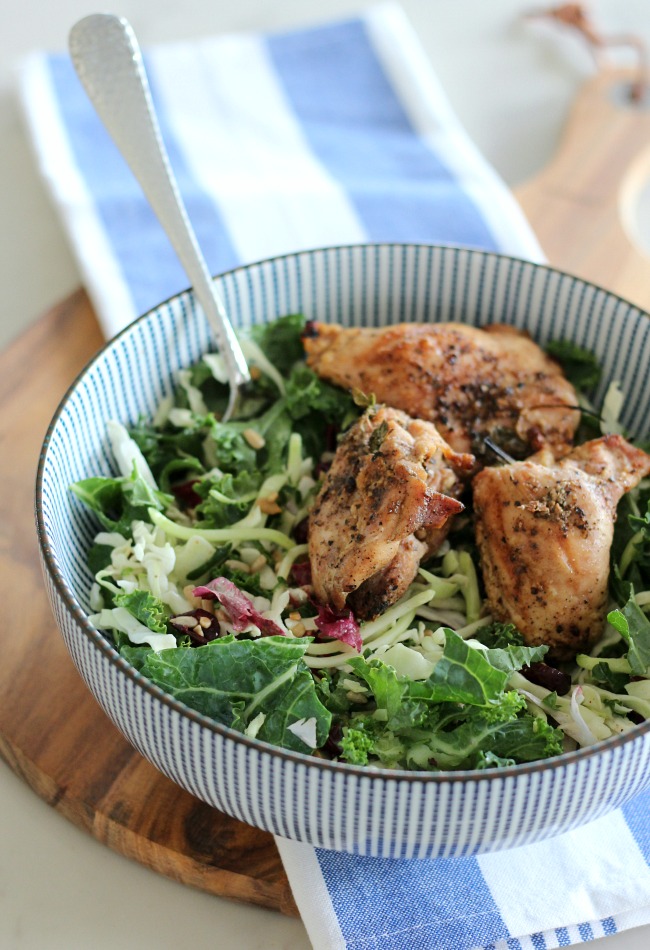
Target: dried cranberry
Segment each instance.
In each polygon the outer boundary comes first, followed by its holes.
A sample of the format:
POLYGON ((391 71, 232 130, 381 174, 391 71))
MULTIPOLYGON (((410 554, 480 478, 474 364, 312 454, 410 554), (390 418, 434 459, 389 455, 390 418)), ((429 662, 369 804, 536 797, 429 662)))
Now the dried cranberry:
POLYGON ((337 722, 333 722, 327 740, 323 747, 323 751, 331 757, 336 758, 341 754, 341 743, 343 736, 342 726, 337 722))
POLYGON ((319 336, 319 332, 316 325, 315 321, 311 320, 306 321, 304 329, 302 333, 302 338, 313 338, 319 336))
POLYGON ((321 474, 326 474, 331 467, 332 461, 324 461, 320 460, 315 466, 314 469, 314 473, 317 479, 321 474))
POLYGON ((201 479, 191 479, 185 482, 176 484, 171 486, 171 491, 175 498, 186 508, 194 508, 201 503, 203 499, 196 493, 193 487, 201 479))
POLYGON ((312 579, 311 566, 309 560, 293 563, 291 570, 291 578, 296 585, 300 587, 311 584, 312 579))
POLYGON ((571 685, 571 679, 570 675, 544 662, 536 662, 522 668, 521 672, 523 676, 531 682, 558 694, 560 696, 565 695, 570 691, 571 685))
POLYGON ((293 528, 293 537, 297 544, 306 544, 308 540, 309 522, 307 517, 305 517, 293 528))
POLYGON ((325 442, 326 450, 332 452, 336 450, 338 443, 339 427, 332 423, 327 423, 325 431, 325 442))
POLYGON ((203 645, 217 638, 220 632, 219 622, 213 614, 202 608, 197 608, 183 614, 170 618, 170 622, 177 630, 188 635, 193 645, 203 645))

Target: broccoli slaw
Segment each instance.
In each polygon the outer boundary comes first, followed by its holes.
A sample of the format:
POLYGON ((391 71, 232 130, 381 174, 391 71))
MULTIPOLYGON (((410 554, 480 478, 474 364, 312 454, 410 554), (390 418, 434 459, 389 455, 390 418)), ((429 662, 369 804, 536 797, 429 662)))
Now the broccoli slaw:
MULTIPOLYGON (((462 515, 439 550, 423 564, 405 595, 377 619, 359 623, 350 611, 336 611, 315 601, 311 587, 306 521, 339 435, 366 410, 367 401, 322 381, 304 364, 300 340, 304 318, 294 315, 254 329, 242 343, 254 378, 235 422, 219 422, 228 395, 220 355, 207 353, 197 365, 180 373, 174 398, 163 401, 152 421, 141 420, 129 428, 110 420, 106 430, 119 475, 86 479, 72 487, 76 497, 95 512, 102 526, 89 552, 91 623, 109 633, 118 651, 145 676, 189 706, 243 733, 290 749, 361 765, 430 770, 495 767, 545 758, 622 733, 650 715, 650 571, 650 487, 644 482, 621 501, 612 552, 611 610, 604 637, 589 656, 578 656, 571 668, 556 669, 545 662, 546 647, 527 647, 517 630, 486 615, 470 515, 462 515)), ((584 388, 593 387, 595 368, 588 354, 560 343, 554 353, 584 388)), ((605 426, 614 423, 616 391, 612 389, 601 412, 605 426)))

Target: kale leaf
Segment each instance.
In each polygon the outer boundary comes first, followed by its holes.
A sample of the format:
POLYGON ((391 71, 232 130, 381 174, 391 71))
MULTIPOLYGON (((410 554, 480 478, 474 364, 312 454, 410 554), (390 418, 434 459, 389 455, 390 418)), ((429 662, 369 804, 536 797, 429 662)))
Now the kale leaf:
POLYGON ((590 351, 568 340, 552 340, 545 345, 546 352, 560 363, 567 379, 580 391, 586 391, 594 388, 598 383, 601 377, 602 369, 596 356, 590 351))
POLYGON ((524 641, 523 636, 517 628, 512 624, 508 624, 497 621, 493 621, 492 623, 480 628, 473 634, 473 638, 491 649, 498 649, 507 648, 511 646, 524 646, 524 641))
POLYGON ((137 589, 131 592, 122 592, 114 595, 113 602, 116 607, 124 607, 139 621, 156 633, 167 633, 167 619, 170 613, 162 602, 149 592, 141 589, 137 589))
POLYGON ((314 748, 301 737, 300 723, 313 721, 315 747, 319 747, 327 740, 331 723, 331 714, 321 703, 316 692, 314 679, 302 659, 310 640, 270 636, 255 640, 239 640, 229 636, 190 650, 176 649, 148 653, 142 665, 141 672, 163 689, 191 707, 223 724, 242 731, 262 713, 263 722, 256 732, 258 738, 296 751, 309 752, 314 748))
POLYGON ((152 488, 146 480, 141 477, 135 466, 130 477, 105 477, 97 476, 82 480, 72 485, 71 490, 85 505, 96 513, 102 525, 106 530, 119 533, 127 538, 131 536, 131 525, 134 520, 149 522, 148 508, 163 510, 174 500, 169 496, 152 488))
POLYGON ((611 611, 607 617, 608 621, 620 634, 628 646, 627 658, 633 675, 645 675, 650 663, 650 622, 635 601, 633 589, 630 587, 628 600, 622 608, 611 611))
MULTIPOLYGON (((542 658, 547 649, 513 645, 485 650, 472 647, 451 630, 446 630, 446 641, 443 655, 427 680, 415 681, 399 676, 391 666, 379 659, 354 658, 348 662, 354 675, 369 688, 365 703, 360 706, 349 700, 347 710, 341 696, 341 686, 329 683, 324 700, 328 708, 339 713, 345 725, 339 753, 345 761, 361 765, 377 759, 386 767, 431 769, 489 767, 535 760, 562 751, 563 733, 525 711, 525 700, 517 691, 505 689, 510 673, 542 658)), ((350 687, 350 674, 345 674, 345 684, 350 687)))
POLYGON ((306 324, 306 318, 301 314, 291 314, 280 317, 270 323, 262 324, 257 324, 251 327, 250 334, 269 360, 278 370, 283 375, 287 375, 295 363, 304 358, 304 352, 301 338, 306 324))

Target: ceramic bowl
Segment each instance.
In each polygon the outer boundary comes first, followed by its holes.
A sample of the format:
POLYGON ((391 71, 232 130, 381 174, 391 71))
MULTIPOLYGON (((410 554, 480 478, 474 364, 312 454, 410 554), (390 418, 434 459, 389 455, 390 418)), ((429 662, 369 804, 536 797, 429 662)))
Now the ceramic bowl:
MULTIPOLYGON (((76 667, 109 717, 142 755, 194 796, 251 825, 320 847, 376 856, 429 858, 504 849, 560 833, 605 814, 650 785, 650 722, 598 745, 537 763, 475 772, 430 773, 357 767, 286 751, 220 726, 170 697, 129 666, 88 619, 91 579, 85 556, 97 527, 95 520, 68 491, 69 484, 95 474, 112 474, 104 423, 111 417, 132 424, 140 415, 151 416, 162 397, 171 391, 176 370, 194 362, 213 345, 209 330, 189 291, 156 307, 107 344, 77 378, 60 404, 45 438, 37 479, 37 523, 45 579, 54 614, 76 667)), ((625 393, 623 424, 640 438, 650 436, 650 319, 636 307, 596 286, 550 268, 499 255, 461 248, 412 245, 363 245, 298 253, 236 269, 215 279, 234 323, 241 327, 298 311, 315 320, 372 326, 402 321, 458 321, 479 325, 501 321, 527 330, 538 341, 567 338, 597 353, 604 370, 597 401, 610 380, 620 380, 625 393)))

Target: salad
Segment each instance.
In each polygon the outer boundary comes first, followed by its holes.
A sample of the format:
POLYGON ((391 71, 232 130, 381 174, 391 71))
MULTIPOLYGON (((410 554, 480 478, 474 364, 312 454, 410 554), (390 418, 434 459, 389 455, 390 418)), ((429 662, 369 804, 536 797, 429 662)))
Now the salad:
MULTIPOLYGON (((546 662, 547 646, 527 647, 515 626, 494 621, 486 612, 469 506, 434 556, 425 561, 405 594, 379 617, 360 623, 350 609, 336 610, 315 601, 308 557, 307 519, 341 434, 365 412, 372 396, 347 392, 320 379, 304 362, 301 337, 306 321, 298 314, 250 329, 242 344, 254 377, 234 421, 220 422, 228 397, 225 369, 219 354, 208 353, 195 365, 178 373, 175 395, 161 403, 153 420, 142 419, 128 429, 115 420, 106 427, 118 474, 114 477, 91 477, 71 486, 75 496, 95 513, 101 527, 87 556, 92 578, 90 622, 107 633, 122 656, 152 682, 193 709, 246 735, 292 750, 365 766, 424 770, 479 769, 539 760, 625 732, 650 715, 650 504, 650 480, 644 480, 620 501, 611 555, 610 609, 605 634, 593 651, 560 668, 546 662)), ((585 394, 597 383, 599 371, 593 356, 569 343, 555 342, 548 347, 582 395, 584 437, 615 429, 621 394, 612 386, 598 415, 585 394)))

